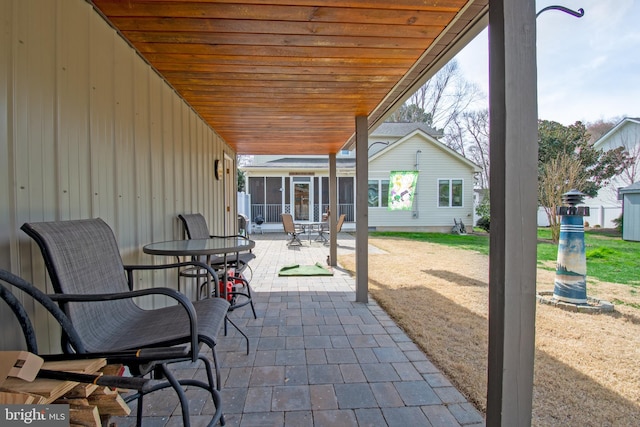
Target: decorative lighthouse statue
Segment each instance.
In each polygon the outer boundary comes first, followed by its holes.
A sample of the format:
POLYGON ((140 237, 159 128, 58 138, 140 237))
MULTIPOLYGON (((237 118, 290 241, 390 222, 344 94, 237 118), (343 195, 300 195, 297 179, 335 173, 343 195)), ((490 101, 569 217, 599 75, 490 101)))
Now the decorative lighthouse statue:
POLYGON ((587 304, 586 281, 586 264, 583 217, 589 215, 589 207, 576 207, 577 204, 582 202, 585 195, 577 190, 573 189, 562 195, 562 201, 566 206, 557 207, 557 215, 561 216, 560 230, 554 292, 553 297, 558 300, 575 304, 587 304))

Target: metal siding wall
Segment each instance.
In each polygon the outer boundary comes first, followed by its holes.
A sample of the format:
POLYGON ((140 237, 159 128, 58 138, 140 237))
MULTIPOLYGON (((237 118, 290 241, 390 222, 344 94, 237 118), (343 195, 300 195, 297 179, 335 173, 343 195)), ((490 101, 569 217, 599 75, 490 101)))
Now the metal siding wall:
MULTIPOLYGON (((49 218, 58 208, 57 192, 55 122, 56 105, 55 98, 55 43, 56 37, 55 24, 56 8, 56 2, 37 3, 32 1, 14 2, 13 55, 12 61, 14 69, 13 82, 15 92, 12 106, 14 110, 13 139, 10 143, 13 152, 16 192, 13 202, 16 221, 14 225, 18 228, 25 220, 40 221, 49 218)), ((31 245, 21 232, 17 234, 20 241, 19 255, 20 275, 36 284, 47 292, 51 291, 44 268, 44 264, 37 248, 31 245)), ((46 334, 49 322, 45 311, 30 304, 33 323, 40 326, 37 330, 37 339, 45 345, 52 345, 58 333, 46 334)))
MULTIPOLYGON (((17 231, 14 226, 12 205, 9 201, 14 199, 13 172, 14 166, 10 159, 12 152, 9 142, 12 138, 12 125, 13 115, 10 101, 13 89, 11 58, 12 51, 13 11, 12 3, 4 1, 0 3, 0 45, 0 99, 7 102, 0 102, 0 201, 7 201, 0 204, 0 256, 0 267, 10 271, 16 257, 11 248, 15 249, 17 231)), ((10 348, 12 343, 21 342, 21 334, 18 323, 14 318, 13 314, 0 303, 0 322, 2 329, 0 333, 0 349, 10 348)))
MULTIPOLYGON (((145 243, 182 237, 176 214, 200 210, 211 219, 211 232, 220 232, 224 210, 217 200, 218 184, 212 182, 212 158, 223 158, 223 151, 236 155, 116 33, 84 0, 14 0, 1 2, 2 30, 0 41, 0 154, 3 177, 0 192, 0 265, 31 281, 46 292, 52 292, 39 249, 18 228, 25 222, 101 217, 113 228, 125 263, 161 263, 168 261, 142 254, 141 248, 145 243)), ((60 332, 45 312, 27 301, 27 307, 33 317, 42 351, 56 351, 60 332)), ((0 305, 0 349, 20 348, 23 341, 10 322, 11 315, 4 305, 0 305)), ((139 277, 153 280, 153 286, 177 287, 174 273, 147 274, 139 277)), ((164 297, 144 302, 145 307, 165 305, 164 297)), ((144 280, 138 286, 151 286, 149 280, 144 280)))
POLYGON ((73 7, 73 3, 60 1, 57 4, 58 22, 65 24, 58 27, 56 33, 57 113, 57 133, 59 166, 59 211, 60 219, 67 219, 91 216, 90 204, 90 150, 87 144, 89 136, 89 97, 90 79, 88 54, 89 50, 89 23, 90 9, 73 7))

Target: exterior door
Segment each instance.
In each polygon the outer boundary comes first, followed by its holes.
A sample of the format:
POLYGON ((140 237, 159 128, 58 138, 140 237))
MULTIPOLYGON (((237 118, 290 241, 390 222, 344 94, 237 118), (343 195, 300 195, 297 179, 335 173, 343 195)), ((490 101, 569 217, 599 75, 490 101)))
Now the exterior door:
POLYGON ((294 180, 292 188, 293 211, 292 213, 294 220, 302 221, 306 221, 310 220, 310 210, 312 193, 311 190, 310 182, 295 182, 294 180))

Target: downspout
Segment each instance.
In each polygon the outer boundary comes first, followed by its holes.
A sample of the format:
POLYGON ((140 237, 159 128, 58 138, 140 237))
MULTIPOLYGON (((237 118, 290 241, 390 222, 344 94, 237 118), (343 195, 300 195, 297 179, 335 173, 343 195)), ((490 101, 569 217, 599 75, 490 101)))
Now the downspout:
MULTIPOLYGON (((417 219, 419 218, 418 200, 417 195, 418 197, 418 190, 417 192, 418 186, 416 182, 416 189, 414 192, 413 209, 414 207, 412 214, 412 218, 417 219)), ((416 158, 415 162, 414 169, 419 172, 419 155, 421 152, 421 150, 417 150, 416 153, 416 158)), ((418 178, 419 180, 419 175, 418 178)))

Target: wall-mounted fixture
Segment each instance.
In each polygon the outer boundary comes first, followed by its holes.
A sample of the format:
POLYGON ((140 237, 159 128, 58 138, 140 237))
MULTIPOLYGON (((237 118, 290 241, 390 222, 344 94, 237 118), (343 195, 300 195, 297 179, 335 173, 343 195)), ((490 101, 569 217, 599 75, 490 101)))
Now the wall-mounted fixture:
POLYGON ((217 180, 221 179, 223 175, 223 165, 220 159, 215 159, 214 164, 214 175, 217 180))

